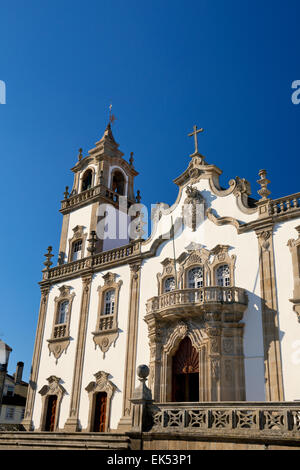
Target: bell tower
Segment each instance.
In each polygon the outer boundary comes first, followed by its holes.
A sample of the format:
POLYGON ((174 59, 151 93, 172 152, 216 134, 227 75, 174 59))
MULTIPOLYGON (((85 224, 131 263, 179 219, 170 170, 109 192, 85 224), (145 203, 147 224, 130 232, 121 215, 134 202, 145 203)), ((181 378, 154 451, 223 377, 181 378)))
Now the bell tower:
POLYGON ((124 158, 124 154, 119 150, 119 144, 114 140, 110 122, 106 128, 102 137, 89 152, 87 156, 83 156, 82 149, 79 148, 78 161, 71 170, 74 175, 73 187, 69 193, 69 187, 66 188, 60 211, 63 215, 63 219, 59 253, 58 264, 74 261, 90 255, 92 250, 94 254, 128 244, 129 240, 127 227, 130 219, 127 214, 128 207, 140 200, 139 191, 137 200, 134 193, 134 179, 138 174, 133 165, 133 154, 132 152, 128 163, 124 158), (102 221, 106 217, 110 224, 109 232, 102 221))

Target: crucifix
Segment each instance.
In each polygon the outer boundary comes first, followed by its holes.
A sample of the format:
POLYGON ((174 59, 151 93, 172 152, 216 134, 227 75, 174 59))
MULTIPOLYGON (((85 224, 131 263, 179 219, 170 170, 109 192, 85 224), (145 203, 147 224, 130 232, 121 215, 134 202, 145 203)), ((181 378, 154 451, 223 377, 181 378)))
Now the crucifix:
POLYGON ((193 127, 194 131, 191 133, 187 135, 189 136, 193 136, 194 134, 195 150, 194 154, 197 154, 198 152, 198 143, 197 134, 204 131, 204 129, 203 128, 197 129, 197 127, 195 124, 193 127))

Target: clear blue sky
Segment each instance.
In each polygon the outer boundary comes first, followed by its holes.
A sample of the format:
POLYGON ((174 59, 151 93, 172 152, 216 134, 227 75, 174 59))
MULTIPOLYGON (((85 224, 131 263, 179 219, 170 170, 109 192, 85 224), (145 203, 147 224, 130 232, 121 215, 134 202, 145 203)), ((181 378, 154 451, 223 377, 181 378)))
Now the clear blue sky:
POLYGON ((299 176, 299 140, 300 106, 291 104, 292 82, 300 78, 299 41, 300 0, 153 0, 149 1, 125 0, 26 0, 1 1, 0 5, 0 77, 7 85, 7 104, 0 106, 0 152, 2 165, 1 198, 1 312, 0 337, 13 348, 8 371, 13 372, 18 360, 25 361, 25 380, 29 377, 40 298, 39 282, 47 245, 52 244, 57 255, 62 217, 58 211, 65 185, 72 186, 72 173, 68 170, 76 163, 78 147, 83 147, 85 154, 102 135, 108 120, 108 106, 112 102, 115 116, 114 134, 127 158, 132 150, 135 154, 135 167, 140 172, 135 187, 141 190, 142 202, 149 204, 161 201, 172 203, 178 191, 172 182, 188 165, 194 142, 187 135, 195 124, 204 128, 199 147, 209 163, 214 163, 223 170, 221 183, 227 187, 229 179, 238 176, 248 178, 255 197, 257 189, 258 170, 267 168, 273 198, 300 191, 299 176))

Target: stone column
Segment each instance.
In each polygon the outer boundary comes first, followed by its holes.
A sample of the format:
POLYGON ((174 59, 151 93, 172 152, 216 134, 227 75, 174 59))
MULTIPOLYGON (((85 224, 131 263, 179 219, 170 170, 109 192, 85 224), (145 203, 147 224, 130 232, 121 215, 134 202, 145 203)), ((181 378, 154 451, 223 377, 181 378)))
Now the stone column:
POLYGON ((82 378, 84 357, 86 337, 88 319, 90 295, 92 276, 92 272, 83 276, 82 277, 82 293, 80 315, 77 339, 76 354, 75 356, 73 381, 70 405, 69 417, 65 423, 64 430, 68 432, 75 432, 79 430, 79 409, 80 397, 82 382, 82 378))
POLYGON ((32 417, 37 385, 37 380, 40 362, 43 341, 45 322, 48 302, 50 287, 50 283, 44 282, 41 287, 41 297, 38 322, 36 333, 35 343, 32 362, 31 373, 30 377, 25 411, 24 418, 22 424, 27 431, 33 430, 33 426, 32 417))
POLYGON ((129 430, 131 426, 131 412, 132 406, 130 399, 134 390, 135 380, 136 357, 137 347, 138 319, 140 286, 140 276, 141 262, 139 261, 130 265, 130 275, 131 273, 130 284, 129 309, 128 315, 127 338, 126 353, 124 377, 123 394, 123 409, 122 416, 117 429, 124 430, 129 430))
POLYGON ((283 390, 283 383, 279 335, 279 323, 278 318, 276 290, 275 272, 273 248, 273 226, 270 224, 261 229, 256 231, 259 245, 260 275, 260 285, 262 305, 262 322, 264 346, 265 382, 266 401, 284 401, 283 390))

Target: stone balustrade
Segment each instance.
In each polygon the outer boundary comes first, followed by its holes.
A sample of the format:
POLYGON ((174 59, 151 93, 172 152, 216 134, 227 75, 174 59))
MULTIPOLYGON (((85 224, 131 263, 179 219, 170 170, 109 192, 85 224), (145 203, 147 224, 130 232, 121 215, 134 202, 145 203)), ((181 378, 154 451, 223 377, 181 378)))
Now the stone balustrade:
POLYGON ((229 287, 211 286, 209 287, 205 287, 194 289, 189 289, 191 288, 174 290, 153 298, 149 299, 146 306, 147 314, 172 308, 177 307, 204 305, 208 306, 214 304, 227 304, 229 305, 235 303, 241 304, 247 306, 248 300, 245 290, 237 287, 229 287))
POLYGON ((281 214, 289 212, 291 213, 300 207, 300 193, 296 193, 289 196, 284 197, 276 199, 270 201, 270 215, 274 215, 281 214))
MULTIPOLYGON (((86 203, 90 203, 94 199, 100 198, 100 196, 106 199, 112 203, 118 204, 119 202, 120 195, 108 188, 103 185, 97 185, 90 188, 80 193, 72 195, 68 197, 61 201, 61 207, 60 211, 63 213, 67 213, 71 209, 73 209, 82 206, 86 203)), ((127 206, 129 207, 137 201, 127 199, 127 206)))
POLYGON ((119 264, 130 262, 130 260, 140 253, 140 242, 135 242, 130 244, 126 245, 91 256, 75 261, 59 265, 52 268, 43 270, 43 281, 57 281, 74 277, 79 276, 89 269, 96 271, 110 265, 119 264))
POLYGON ((189 432, 193 433, 204 432, 208 435, 218 433, 223 434, 227 432, 239 434, 243 433, 276 434, 283 436, 289 435, 300 438, 300 403, 294 402, 241 402, 219 403, 214 402, 212 403, 178 403, 156 404, 150 405, 149 412, 152 417, 152 428, 147 431, 163 433, 189 432))

